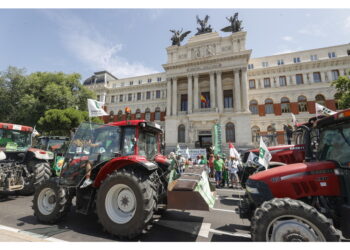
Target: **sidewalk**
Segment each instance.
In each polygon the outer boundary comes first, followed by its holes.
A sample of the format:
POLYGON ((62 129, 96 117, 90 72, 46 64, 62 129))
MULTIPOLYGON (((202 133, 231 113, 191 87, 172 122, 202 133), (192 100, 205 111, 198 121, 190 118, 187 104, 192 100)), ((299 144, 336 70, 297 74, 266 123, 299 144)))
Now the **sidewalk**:
POLYGON ((34 237, 28 234, 6 230, 0 229, 0 242, 48 242, 47 240, 34 237))

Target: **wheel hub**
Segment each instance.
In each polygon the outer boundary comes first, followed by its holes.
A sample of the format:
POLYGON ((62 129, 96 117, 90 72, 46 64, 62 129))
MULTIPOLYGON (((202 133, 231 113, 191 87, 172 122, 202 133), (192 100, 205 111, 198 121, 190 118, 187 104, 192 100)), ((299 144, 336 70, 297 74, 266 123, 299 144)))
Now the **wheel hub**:
POLYGON ((57 201, 55 193, 53 189, 49 188, 45 188, 39 194, 37 203, 39 211, 44 215, 48 215, 52 213, 54 211, 56 204, 57 201))
POLYGON ((318 237, 312 228, 304 222, 294 219, 290 219, 292 220, 277 221, 274 223, 271 237, 271 241, 275 241, 280 242, 280 241, 293 242, 303 242, 318 241, 318 237))
POLYGON ((118 206, 120 210, 126 213, 127 213, 133 210, 135 205, 135 204, 134 200, 133 195, 128 189, 125 189, 119 193, 117 200, 118 206))

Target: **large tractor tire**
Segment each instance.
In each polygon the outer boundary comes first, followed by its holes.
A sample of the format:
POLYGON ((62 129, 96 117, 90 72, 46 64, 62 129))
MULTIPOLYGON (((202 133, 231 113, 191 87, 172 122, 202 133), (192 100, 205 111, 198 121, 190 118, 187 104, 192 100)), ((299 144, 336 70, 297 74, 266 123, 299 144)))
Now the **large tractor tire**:
POLYGON ((29 163, 28 169, 31 174, 32 172, 32 176, 26 177, 24 178, 25 182, 24 187, 23 189, 19 191, 19 194, 24 195, 30 195, 34 194, 35 190, 36 185, 37 186, 44 181, 49 179, 52 175, 51 168, 49 164, 50 163, 44 162, 33 161, 29 163))
POLYGON ((288 242, 329 241, 340 241, 340 235, 329 220, 322 214, 318 212, 315 208, 301 201, 288 198, 276 198, 272 200, 264 202, 261 207, 256 210, 251 222, 251 233, 253 241, 268 241, 279 242, 284 241, 288 242))
POLYGON ((156 193, 152 176, 156 174, 156 172, 151 173, 139 171, 124 170, 114 172, 104 180, 98 191, 97 198, 97 214, 100 222, 106 231, 116 236, 123 238, 133 238, 140 234, 147 224, 151 219, 156 208, 156 193))
POLYGON ((58 178, 52 178, 45 181, 38 186, 35 193, 33 201, 33 206, 34 214, 40 222, 51 224, 55 223, 63 219, 67 215, 70 210, 72 202, 72 197, 68 193, 68 191, 64 188, 59 186, 58 182, 58 178))

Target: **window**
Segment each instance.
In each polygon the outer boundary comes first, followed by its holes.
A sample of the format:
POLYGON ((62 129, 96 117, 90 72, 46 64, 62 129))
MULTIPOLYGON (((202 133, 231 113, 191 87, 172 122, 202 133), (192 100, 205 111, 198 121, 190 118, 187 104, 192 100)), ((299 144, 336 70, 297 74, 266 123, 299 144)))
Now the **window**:
POLYGON ((118 112, 117 119, 118 121, 122 121, 122 110, 119 110, 118 112))
POLYGON ((281 109, 282 113, 290 113, 290 102, 288 98, 287 97, 283 97, 282 99, 281 97, 281 109))
POLYGON ((201 108, 210 108, 210 93, 208 92, 202 92, 201 95, 200 99, 201 101, 201 108))
POLYGON ((267 88, 271 87, 270 78, 264 78, 264 87, 267 88))
POLYGON ((153 82, 152 81, 152 79, 150 78, 146 81, 149 83, 153 82))
POLYGON ((321 82, 321 76, 320 72, 313 72, 313 78, 315 83, 321 82))
POLYGON ((111 96, 111 103, 114 103, 115 101, 115 96, 111 96))
POLYGON ((181 97, 181 103, 180 110, 183 111, 188 111, 187 106, 188 108, 188 98, 187 94, 182 94, 181 97))
POLYGON ((296 84, 298 85, 303 84, 303 75, 301 74, 296 74, 296 84))
POLYGON ((120 95, 119 98, 119 102, 123 102, 123 95, 120 95))
POLYGON ((272 99, 266 99, 265 102, 265 113, 268 114, 273 114, 274 112, 274 108, 272 99))
POLYGON ((329 58, 335 58, 336 57, 336 53, 334 52, 329 52, 328 55, 329 58))
POLYGON ((150 109, 148 108, 146 108, 145 113, 145 120, 150 121, 151 119, 150 109))
POLYGON ((97 101, 102 101, 100 99, 100 95, 97 95, 97 101))
POLYGON ((137 95, 137 100, 141 100, 141 92, 138 92, 137 95))
POLYGON ((132 101, 132 93, 129 93, 128 96, 128 101, 132 101))
POLYGON ((159 121, 161 116, 161 112, 159 107, 158 106, 155 110, 155 120, 158 120, 159 121))
POLYGON ((277 59, 277 65, 283 65, 284 63, 283 59, 279 59, 278 61, 277 59))
POLYGON ((254 69, 254 64, 248 64, 248 69, 254 69))
POLYGON ((252 89, 256 88, 255 81, 254 79, 250 80, 249 81, 249 88, 252 89))
POLYGON ((325 106, 325 101, 326 103, 325 97, 323 95, 319 94, 320 95, 316 95, 315 99, 316 103, 320 104, 321 105, 325 106))
POLYGON ((286 76, 280 76, 279 79, 279 85, 282 86, 286 86, 287 85, 286 82, 286 76))
POLYGON ((139 85, 142 84, 142 80, 139 80, 138 83, 139 85))
POLYGON ((298 106, 299 112, 306 112, 308 111, 307 104, 307 100, 305 96, 299 96, 298 99, 298 106))
POLYGON ((226 136, 226 141, 227 143, 232 142, 232 143, 235 142, 235 127, 233 123, 229 122, 230 123, 227 123, 225 128, 226 136))
POLYGON ((140 109, 137 109, 136 111, 135 118, 137 119, 141 119, 141 114, 140 109))
POLYGON ((178 131, 178 143, 185 143, 185 126, 181 124, 180 126, 179 124, 178 131))
POLYGON ((338 79, 339 75, 339 71, 337 70, 332 70, 331 74, 332 72, 332 81, 334 81, 338 79))
POLYGON ((160 92, 161 94, 160 90, 156 90, 156 98, 159 99, 160 97, 160 92))
POLYGON ((133 81, 130 81, 130 86, 134 85, 133 84, 133 81))
POLYGON ((300 57, 295 57, 294 59, 293 57, 293 62, 296 63, 300 63, 301 62, 300 57))
POLYGON ((251 100, 250 103, 249 108, 252 114, 258 114, 258 102, 255 100, 251 100))
POLYGON ((262 62, 262 67, 268 67, 268 62, 262 62))
POLYGON ((151 97, 151 93, 152 92, 148 91, 146 93, 146 98, 148 101, 151 97))
POLYGON ((224 90, 224 108, 233 108, 233 91, 231 90, 224 90))
POLYGON ((135 131, 136 127, 125 127, 124 130, 123 151, 122 155, 132 155, 136 153, 134 153, 135 141, 132 139, 135 138, 135 131))
POLYGON ((158 77, 157 80, 159 82, 161 82, 162 78, 160 77, 158 77))
POLYGON ((318 60, 318 56, 316 55, 310 55, 310 60, 313 61, 317 61, 318 60))

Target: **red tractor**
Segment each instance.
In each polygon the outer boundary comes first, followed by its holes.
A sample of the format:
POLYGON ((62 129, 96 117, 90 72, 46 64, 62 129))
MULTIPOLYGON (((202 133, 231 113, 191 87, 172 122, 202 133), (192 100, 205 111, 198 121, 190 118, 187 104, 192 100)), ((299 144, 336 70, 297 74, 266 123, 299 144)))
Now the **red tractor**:
POLYGON ((166 198, 170 164, 166 157, 161 154, 163 133, 158 124, 150 123, 143 120, 129 120, 101 125, 86 123, 81 124, 75 134, 66 153, 60 176, 54 177, 40 185, 36 190, 33 202, 34 214, 39 221, 46 223, 54 223, 62 219, 70 210, 73 197, 76 196, 76 212, 84 214, 96 212, 100 222, 108 233, 121 237, 132 238, 140 234, 152 217, 158 206, 166 203, 166 198), (87 179, 92 181, 91 185, 83 186, 87 179))
POLYGON ((317 135, 318 139, 315 150, 312 149, 312 143, 305 143, 305 162, 278 167, 257 173, 251 176, 246 183, 246 195, 240 205, 240 217, 251 219, 251 232, 253 241, 339 241, 341 237, 350 238, 350 108, 331 116, 315 121, 312 128, 304 137, 310 142, 313 136, 317 135))
POLYGON ((31 147, 32 143, 32 136, 33 128, 31 127, 21 125, 4 123, 0 123, 0 151, 2 156, 0 159, 0 193, 5 194, 9 192, 16 191, 26 195, 34 193, 34 187, 44 180, 49 178, 51 174, 50 166, 48 162, 53 159, 53 153, 31 147))

